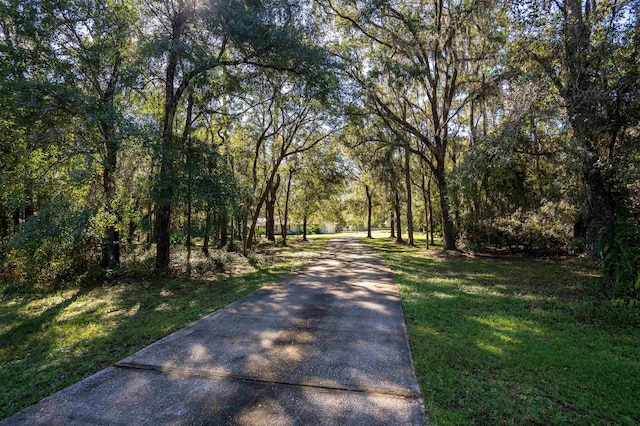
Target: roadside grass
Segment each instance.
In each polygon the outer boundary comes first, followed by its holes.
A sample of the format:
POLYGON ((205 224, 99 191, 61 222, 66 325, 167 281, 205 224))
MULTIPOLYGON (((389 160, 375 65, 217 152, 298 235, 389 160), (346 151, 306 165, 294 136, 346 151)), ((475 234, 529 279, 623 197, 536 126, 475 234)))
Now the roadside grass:
MULTIPOLYGON (((577 259, 539 259, 516 257, 471 257, 460 254, 446 255, 443 251, 404 247, 385 238, 366 241, 382 255, 398 281, 416 371, 430 421, 434 425, 493 424, 557 424, 638 425, 640 419, 640 308, 616 305, 601 298, 598 273, 588 263, 577 259)), ((424 238, 416 244, 424 245, 424 238)))
POLYGON ((153 342, 250 293, 263 286, 273 283, 312 259, 326 247, 327 239, 314 239, 307 243, 301 243, 292 237, 289 248, 267 247, 253 256, 251 269, 243 268, 243 272, 220 273, 207 279, 167 278, 130 279, 125 277, 109 282, 53 291, 31 289, 21 293, 9 284, 0 284, 0 419, 21 409, 120 360, 153 342))

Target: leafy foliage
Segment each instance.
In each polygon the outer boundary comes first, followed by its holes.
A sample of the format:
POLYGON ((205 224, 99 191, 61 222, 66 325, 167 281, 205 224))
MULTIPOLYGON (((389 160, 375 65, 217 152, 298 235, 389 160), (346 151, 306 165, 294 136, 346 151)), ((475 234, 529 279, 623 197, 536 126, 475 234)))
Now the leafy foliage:
POLYGON ((570 253, 571 243, 570 229, 560 229, 549 223, 543 224, 537 223, 531 217, 523 220, 515 215, 510 219, 480 220, 476 222, 466 222, 460 236, 461 248, 474 252, 486 252, 490 250, 503 251, 509 253, 525 253, 540 256, 545 256, 570 253))
POLYGON ((604 228, 600 231, 596 245, 600 266, 609 279, 609 291, 614 298, 627 298, 640 299, 640 228, 630 223, 621 223, 612 227, 604 228))
POLYGON ((9 264, 15 264, 14 279, 24 279, 31 283, 48 285, 58 282, 62 279, 68 279, 88 269, 94 261, 95 252, 93 248, 98 240, 92 236, 91 222, 96 212, 88 207, 80 207, 61 200, 57 200, 40 210, 37 215, 33 216, 25 223, 24 230, 16 236, 13 242, 13 250, 9 256, 9 264))

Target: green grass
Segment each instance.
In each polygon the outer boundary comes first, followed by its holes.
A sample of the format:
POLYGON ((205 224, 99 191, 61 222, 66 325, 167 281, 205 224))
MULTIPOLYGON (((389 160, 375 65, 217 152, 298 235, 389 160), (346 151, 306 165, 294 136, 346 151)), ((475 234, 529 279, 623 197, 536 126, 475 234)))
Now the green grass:
POLYGON ((640 310, 636 307, 616 306, 600 297, 597 274, 588 263, 576 259, 554 260, 523 258, 472 258, 457 254, 449 257, 438 251, 400 246, 386 238, 369 241, 383 256, 398 281, 416 371, 430 421, 437 425, 486 424, 563 424, 640 425, 640 310))
POLYGON ((140 281, 122 280, 96 286, 48 292, 16 293, 15 286, 0 286, 2 297, 0 301, 0 419, 5 417, 127 356, 170 333, 264 286, 274 282, 311 259, 326 246, 326 239, 315 239, 305 245, 291 240, 292 246, 287 248, 266 247, 253 263, 252 272, 218 275, 210 279, 149 279, 140 281))

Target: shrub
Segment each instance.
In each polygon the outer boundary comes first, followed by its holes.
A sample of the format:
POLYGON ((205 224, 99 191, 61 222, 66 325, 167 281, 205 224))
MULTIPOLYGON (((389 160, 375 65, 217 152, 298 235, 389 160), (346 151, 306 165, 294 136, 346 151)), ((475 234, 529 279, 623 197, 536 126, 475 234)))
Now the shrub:
POLYGON ((555 223, 545 220, 539 215, 518 213, 509 218, 489 219, 470 221, 462 228, 460 235, 459 246, 464 250, 479 252, 494 250, 525 253, 537 255, 547 255, 567 253, 571 251, 571 230, 569 226, 555 223))
POLYGON ((630 223, 622 223, 614 226, 606 227, 601 230, 595 245, 596 253, 601 269, 609 278, 608 290, 613 298, 640 299, 640 228, 630 223))
POLYGON ((96 239, 92 237, 91 221, 96 212, 89 209, 75 208, 63 201, 58 201, 42 209, 25 223, 24 229, 11 242, 12 250, 5 263, 13 269, 12 274, 16 280, 48 285, 52 283, 70 279, 88 270, 91 264, 96 263, 96 257, 99 253, 99 249, 96 239))

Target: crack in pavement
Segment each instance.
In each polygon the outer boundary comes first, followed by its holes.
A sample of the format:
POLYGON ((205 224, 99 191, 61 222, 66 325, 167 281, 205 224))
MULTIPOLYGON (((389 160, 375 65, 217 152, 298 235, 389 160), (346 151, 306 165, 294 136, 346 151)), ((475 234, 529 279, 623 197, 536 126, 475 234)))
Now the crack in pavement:
POLYGON ((185 377, 202 377, 211 378, 219 380, 235 380, 272 385, 299 387, 328 390, 332 390, 389 396, 407 399, 417 399, 422 397, 418 393, 399 388, 393 389, 386 389, 370 387, 338 386, 312 384, 308 383, 281 381, 235 374, 220 371, 204 370, 137 363, 120 362, 115 364, 115 368, 125 369, 155 371, 171 375, 177 375, 185 377))

